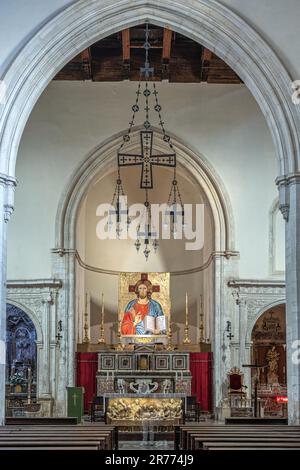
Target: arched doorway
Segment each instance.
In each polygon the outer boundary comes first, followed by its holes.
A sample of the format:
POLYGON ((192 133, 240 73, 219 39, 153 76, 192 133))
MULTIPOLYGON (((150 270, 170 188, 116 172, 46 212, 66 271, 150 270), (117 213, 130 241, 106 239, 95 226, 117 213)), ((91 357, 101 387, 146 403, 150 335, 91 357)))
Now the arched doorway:
MULTIPOLYGON (((99 333, 99 313, 100 306, 99 286, 104 289, 106 314, 105 318, 107 341, 116 342, 116 326, 113 322, 117 306, 112 299, 116 298, 118 279, 118 270, 122 271, 121 264, 105 260, 105 253, 90 252, 94 242, 82 247, 80 240, 88 239, 81 233, 85 228, 85 217, 81 208, 92 189, 99 204, 99 196, 104 189, 101 178, 114 181, 113 175, 116 151, 119 145, 122 133, 113 136, 91 152, 78 167, 70 178, 69 182, 61 198, 56 217, 56 248, 53 252, 54 275, 64 280, 63 289, 69 302, 61 308, 62 321, 68 324, 70 333, 74 334, 68 345, 68 361, 62 362, 59 369, 65 371, 70 384, 74 378, 74 361, 75 355, 74 340, 82 342, 83 316, 75 318, 76 309, 82 313, 85 309, 84 287, 92 295, 91 324, 93 341, 97 341, 99 333), (85 253, 89 252, 88 262, 81 266, 85 253), (82 266, 87 273, 86 280, 82 266), (64 245, 64 251, 59 250, 64 245)), ((172 284, 176 291, 181 290, 181 299, 185 297, 184 279, 193 285, 188 289, 191 296, 191 330, 194 341, 198 341, 196 335, 199 305, 193 295, 203 283, 203 304, 205 311, 211 313, 206 315, 205 336, 211 340, 214 356, 214 379, 216 386, 215 402, 219 402, 221 398, 223 378, 230 362, 222 360, 219 344, 225 322, 224 315, 225 309, 223 305, 225 295, 220 295, 227 288, 222 268, 226 265, 228 273, 235 262, 236 254, 234 250, 234 224, 231 205, 227 192, 217 172, 203 155, 192 150, 171 133, 173 144, 177 154, 180 177, 193 183, 194 194, 202 195, 197 203, 205 202, 210 214, 211 232, 205 234, 205 239, 210 240, 210 244, 205 246, 200 260, 180 265, 170 258, 162 260, 163 264, 151 266, 148 261, 143 267, 122 261, 124 271, 167 271, 171 273, 172 284), (214 300, 218 308, 214 310, 214 300)), ((61 381, 56 400, 56 408, 64 403, 65 382, 61 381)), ((132 151, 136 150, 139 143, 139 126, 132 131, 132 151)), ((183 301, 174 317, 177 323, 183 323, 179 320, 184 307, 183 301)), ((177 328, 174 334, 174 341, 182 341, 182 335, 177 328)), ((162 144, 158 132, 155 149, 160 150, 162 144)), ((95 207, 88 204, 87 208, 88 212, 95 214, 95 207)), ((110 199, 113 187, 106 196, 110 199)))
POLYGON ((285 416, 286 412, 286 407, 283 397, 287 396, 286 354, 286 323, 285 304, 280 304, 266 310, 257 320, 252 331, 252 363, 261 366, 257 369, 252 369, 252 379, 255 388, 255 383, 257 380, 257 395, 261 405, 261 412, 266 416, 285 416))
POLYGON ((37 370, 37 349, 36 345, 37 335, 34 324, 26 312, 14 305, 7 303, 6 308, 7 336, 6 361, 6 416, 16 416, 24 414, 24 405, 36 396, 37 370))

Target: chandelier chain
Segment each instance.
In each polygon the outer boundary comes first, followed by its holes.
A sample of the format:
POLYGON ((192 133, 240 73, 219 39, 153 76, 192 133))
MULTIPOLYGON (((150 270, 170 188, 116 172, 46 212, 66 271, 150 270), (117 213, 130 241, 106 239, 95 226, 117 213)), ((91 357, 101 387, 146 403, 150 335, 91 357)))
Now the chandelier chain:
POLYGON ((141 74, 138 85, 138 87, 136 93, 136 97, 134 105, 132 106, 133 114, 130 122, 129 123, 129 127, 126 134, 124 134, 123 139, 123 141, 119 149, 120 150, 123 148, 126 143, 130 141, 132 129, 134 125, 137 112, 139 111, 139 99, 141 94, 140 90, 141 86, 141 74))

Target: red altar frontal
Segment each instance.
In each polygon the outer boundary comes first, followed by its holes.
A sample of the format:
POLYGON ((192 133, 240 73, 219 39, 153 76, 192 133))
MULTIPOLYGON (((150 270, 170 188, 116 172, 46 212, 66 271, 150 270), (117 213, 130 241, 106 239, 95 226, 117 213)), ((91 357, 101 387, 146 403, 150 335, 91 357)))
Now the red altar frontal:
MULTIPOLYGON (((211 411, 212 405, 212 352, 198 352, 196 353, 189 353, 189 368, 191 376, 191 395, 197 396, 197 400, 203 411, 211 411)), ((101 367, 98 367, 99 363, 99 356, 102 353, 94 352, 77 352, 77 386, 81 386, 85 388, 84 403, 84 407, 85 411, 88 411, 89 404, 92 400, 93 397, 97 395, 97 385, 96 380, 97 374, 101 373, 101 367)))

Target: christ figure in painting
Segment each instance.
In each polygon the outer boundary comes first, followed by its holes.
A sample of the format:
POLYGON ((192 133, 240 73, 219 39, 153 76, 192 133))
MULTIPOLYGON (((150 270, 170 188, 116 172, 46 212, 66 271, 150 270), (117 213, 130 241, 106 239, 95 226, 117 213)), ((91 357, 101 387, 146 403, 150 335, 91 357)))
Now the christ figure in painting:
POLYGON ((151 298, 152 292, 152 283, 148 280, 139 280, 135 286, 135 293, 137 298, 129 302, 126 306, 121 325, 121 331, 122 335, 141 335, 162 334, 166 334, 166 326, 165 317, 160 303, 151 298))

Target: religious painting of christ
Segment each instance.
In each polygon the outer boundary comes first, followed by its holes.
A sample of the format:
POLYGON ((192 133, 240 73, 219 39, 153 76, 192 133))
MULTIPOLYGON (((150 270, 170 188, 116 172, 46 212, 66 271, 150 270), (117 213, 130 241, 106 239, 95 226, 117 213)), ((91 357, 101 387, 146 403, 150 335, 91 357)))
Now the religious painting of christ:
POLYGON ((145 336, 164 336, 167 334, 169 311, 169 273, 121 273, 120 278, 120 325, 121 335, 126 337, 145 336))

